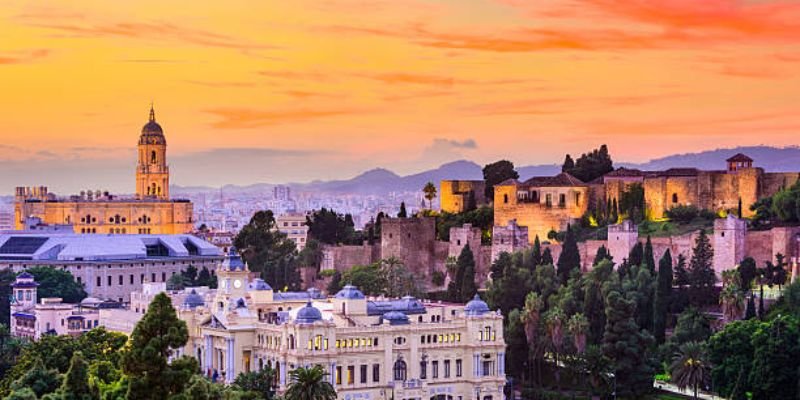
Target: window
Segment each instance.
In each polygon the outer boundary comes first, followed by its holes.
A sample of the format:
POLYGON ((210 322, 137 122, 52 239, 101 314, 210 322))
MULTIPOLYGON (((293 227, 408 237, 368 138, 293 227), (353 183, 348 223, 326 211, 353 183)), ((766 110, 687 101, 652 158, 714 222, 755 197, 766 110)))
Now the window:
POLYGON ((461 359, 457 359, 456 362, 456 377, 461 377, 462 375, 462 361, 461 359))
POLYGON ((672 196, 672 203, 674 204, 678 203, 678 195, 677 193, 673 193, 672 196))
POLYGON ((562 193, 563 194, 559 194, 559 207, 565 207, 566 203, 566 195, 562 193))
POLYGON ((134 283, 134 275, 132 274, 130 274, 129 278, 129 282, 132 286, 134 283))
POLYGON ((552 194, 549 193, 545 195, 545 204, 547 208, 553 207, 552 206, 552 194))
POLYGON ((156 282, 156 275, 155 273, 151 273, 151 282, 156 282))
POLYGON ((341 366, 337 366, 336 369, 336 374, 335 381, 337 385, 341 385, 342 383, 342 368, 341 366))
POLYGON ((351 386, 354 382, 355 366, 348 366, 347 371, 347 383, 351 386))
POLYGON ((118 278, 118 283, 119 285, 123 285, 123 280, 124 280, 122 275, 119 275, 118 278))
POLYGON ((493 362, 488 360, 484 360, 486 361, 482 361, 482 368, 483 376, 489 376, 494 375, 493 366, 493 362))
POLYGON ((427 377, 427 361, 424 360, 420 362, 420 379, 426 379, 427 377))
POLYGON ((575 193, 575 202, 576 206, 580 206, 581 194, 582 193, 575 193))
POLYGON ((107 286, 111 286, 112 284, 112 276, 107 276, 107 286))
POLYGON ((431 365, 432 367, 432 377, 433 379, 437 379, 439 374, 438 373, 438 361, 432 361, 431 365))
POLYGON ((405 381, 407 377, 407 367, 405 362, 401 358, 394 363, 393 373, 394 371, 394 381, 405 381))
POLYGON ((96 280, 96 286, 99 287, 101 286, 101 277, 97 277, 96 280))
POLYGON ((151 154, 151 163, 154 164, 157 162, 157 158, 156 151, 152 151, 151 154))
POLYGON ((444 378, 449 378, 450 376, 450 367, 451 365, 450 360, 445 360, 444 363, 444 378))
POLYGON ((373 364, 372 369, 373 378, 373 382, 379 382, 380 380, 380 365, 378 364, 373 364))
POLYGON ((509 195, 505 194, 503 196, 503 201, 506 205, 508 202, 508 196, 509 195))
POLYGON ((367 383, 367 379, 368 370, 367 365, 361 365, 360 368, 360 383, 364 384, 367 383))

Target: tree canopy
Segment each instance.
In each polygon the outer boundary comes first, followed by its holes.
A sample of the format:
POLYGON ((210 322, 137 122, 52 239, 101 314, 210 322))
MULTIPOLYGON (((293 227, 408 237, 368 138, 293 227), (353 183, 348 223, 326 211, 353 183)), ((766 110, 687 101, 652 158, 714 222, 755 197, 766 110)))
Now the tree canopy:
POLYGON ((613 162, 609 154, 607 146, 604 144, 597 149, 592 150, 591 152, 582 154, 577 160, 573 161, 571 156, 568 153, 562 166, 562 172, 566 172, 574 176, 584 182, 589 182, 609 172, 613 171, 613 162))
POLYGON ((485 165, 483 169, 483 174, 485 185, 485 194, 487 201, 492 201, 494 198, 494 186, 508 179, 518 179, 520 174, 514 169, 514 165, 511 161, 505 160, 501 160, 485 165))
POLYGON ((242 228, 233 241, 234 246, 241 252, 242 256, 247 263, 251 271, 259 272, 262 278, 274 288, 279 289, 287 288, 292 289, 299 289, 300 278, 297 268, 297 257, 296 244, 283 233, 277 230, 276 223, 272 211, 257 211, 247 224, 242 228))

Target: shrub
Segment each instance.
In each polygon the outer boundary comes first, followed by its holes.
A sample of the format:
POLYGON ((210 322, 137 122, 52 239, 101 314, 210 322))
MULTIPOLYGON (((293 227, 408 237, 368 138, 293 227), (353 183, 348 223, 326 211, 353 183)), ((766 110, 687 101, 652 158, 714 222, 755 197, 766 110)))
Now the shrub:
POLYGON ((686 224, 690 223, 693 219, 697 218, 700 214, 699 210, 696 206, 690 205, 678 205, 666 211, 666 215, 669 219, 679 223, 686 224))

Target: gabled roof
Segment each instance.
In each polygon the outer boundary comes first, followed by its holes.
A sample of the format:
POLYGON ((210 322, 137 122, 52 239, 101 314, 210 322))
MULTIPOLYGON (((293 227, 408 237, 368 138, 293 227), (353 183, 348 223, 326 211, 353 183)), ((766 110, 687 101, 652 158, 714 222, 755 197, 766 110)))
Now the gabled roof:
POLYGON ((637 169, 633 169, 622 167, 608 173, 602 177, 641 177, 647 175, 647 172, 637 169))
POLYGON ((749 157, 745 155, 742 153, 737 153, 737 154, 731 157, 726 160, 728 162, 751 162, 754 160, 749 157))
POLYGON ((518 180, 513 178, 509 178, 500 183, 494 186, 516 186, 521 184, 522 183, 518 180))
POLYGON ((563 172, 555 176, 549 177, 534 177, 527 180, 524 184, 531 187, 562 187, 585 186, 587 185, 582 181, 568 173, 563 172))

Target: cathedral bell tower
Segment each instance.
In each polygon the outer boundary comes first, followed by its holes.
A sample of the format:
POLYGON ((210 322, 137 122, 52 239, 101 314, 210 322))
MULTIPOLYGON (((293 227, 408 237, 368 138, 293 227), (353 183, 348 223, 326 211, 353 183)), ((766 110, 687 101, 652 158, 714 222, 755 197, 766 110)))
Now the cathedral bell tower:
POLYGON ((138 145, 138 162, 136 174, 136 193, 139 198, 152 198, 164 200, 169 199, 169 169, 166 160, 166 141, 161 126, 156 122, 154 110, 151 104, 149 120, 142 129, 138 145))

